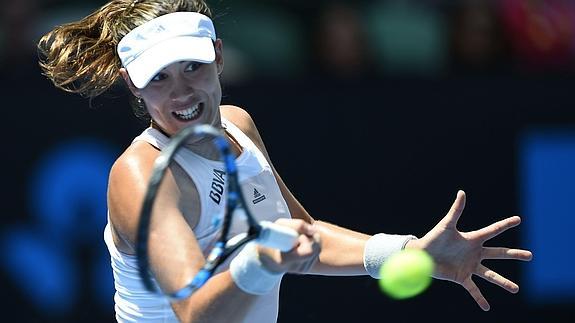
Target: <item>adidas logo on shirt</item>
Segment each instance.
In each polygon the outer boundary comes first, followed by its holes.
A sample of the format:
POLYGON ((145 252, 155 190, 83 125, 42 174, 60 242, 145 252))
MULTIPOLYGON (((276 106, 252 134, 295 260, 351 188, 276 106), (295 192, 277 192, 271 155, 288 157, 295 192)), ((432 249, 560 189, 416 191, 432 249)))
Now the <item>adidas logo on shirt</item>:
POLYGON ((253 204, 256 204, 266 199, 266 196, 257 191, 258 190, 254 188, 253 197, 254 199, 252 200, 253 204))

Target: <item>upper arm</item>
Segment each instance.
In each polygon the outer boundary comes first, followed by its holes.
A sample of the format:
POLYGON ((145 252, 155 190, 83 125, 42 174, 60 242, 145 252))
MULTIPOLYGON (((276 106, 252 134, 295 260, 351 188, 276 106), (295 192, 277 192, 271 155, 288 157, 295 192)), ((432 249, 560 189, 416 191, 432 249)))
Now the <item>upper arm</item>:
MULTIPOLYGON (((174 290, 185 285, 187 281, 204 263, 203 255, 190 226, 185 207, 181 204, 183 192, 188 193, 189 188, 180 178, 173 175, 179 169, 171 166, 166 172, 154 203, 148 239, 148 250, 151 269, 157 281, 164 290, 174 290)), ((137 142, 134 149, 138 152, 129 150, 116 161, 110 173, 108 195, 108 199, 110 219, 114 230, 129 247, 128 252, 134 253, 142 203, 147 190, 149 179, 151 175, 153 163, 158 154, 152 147, 139 147, 137 142)))
POLYGON ((253 120, 247 111, 235 106, 222 106, 222 113, 227 119, 231 121, 255 143, 265 156, 273 171, 277 182, 283 197, 287 203, 290 213, 293 218, 301 219, 309 223, 314 223, 313 219, 297 199, 288 188, 279 174, 275 169, 258 130, 253 120))

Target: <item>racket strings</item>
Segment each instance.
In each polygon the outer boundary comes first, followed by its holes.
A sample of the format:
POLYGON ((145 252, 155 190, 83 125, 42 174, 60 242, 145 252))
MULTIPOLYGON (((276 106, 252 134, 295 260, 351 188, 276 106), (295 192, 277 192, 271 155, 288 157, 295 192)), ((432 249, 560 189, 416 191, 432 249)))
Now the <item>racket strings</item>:
POLYGON ((209 125, 201 125, 182 129, 179 133, 172 137, 170 142, 162 151, 156 160, 154 166, 142 208, 138 230, 138 236, 136 244, 139 274, 147 290, 153 292, 158 292, 173 300, 180 300, 188 297, 205 284, 223 262, 232 254, 250 241, 257 238, 262 228, 245 204, 239 182, 237 169, 234 155, 231 151, 229 143, 219 131, 209 125), (168 168, 176 153, 189 137, 194 135, 209 136, 213 137, 213 142, 220 152, 220 156, 223 161, 228 180, 227 187, 226 211, 222 225, 221 233, 214 247, 208 255, 206 261, 202 267, 191 280, 189 284, 178 290, 166 293, 154 285, 149 265, 148 242, 148 235, 152 213, 152 208, 162 180, 168 168), (249 230, 245 233, 229 238, 234 210, 240 207, 244 210, 249 230))

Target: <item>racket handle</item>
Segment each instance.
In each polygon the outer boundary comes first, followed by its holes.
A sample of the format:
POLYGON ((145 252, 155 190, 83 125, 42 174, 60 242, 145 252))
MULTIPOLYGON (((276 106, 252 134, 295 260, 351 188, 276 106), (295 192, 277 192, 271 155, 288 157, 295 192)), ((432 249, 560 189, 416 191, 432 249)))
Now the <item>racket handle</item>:
POLYGON ((298 233, 294 230, 290 228, 283 226, 267 221, 260 221, 261 229, 260 233, 258 237, 255 241, 259 244, 268 247, 280 250, 286 252, 292 249, 295 245, 297 241, 298 237, 298 233))

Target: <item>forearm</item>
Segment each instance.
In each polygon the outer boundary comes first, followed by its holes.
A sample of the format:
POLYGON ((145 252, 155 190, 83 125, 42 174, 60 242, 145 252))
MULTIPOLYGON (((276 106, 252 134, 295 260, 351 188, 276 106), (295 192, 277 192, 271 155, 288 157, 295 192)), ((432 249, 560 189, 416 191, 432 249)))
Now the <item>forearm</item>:
POLYGON ((182 301, 172 303, 172 306, 180 321, 185 322, 241 322, 255 302, 261 296, 249 294, 241 290, 234 282, 229 271, 225 271, 211 278, 203 287, 198 290, 190 297, 182 301))
POLYGON ((391 254, 404 248, 417 248, 414 243, 418 240, 412 235, 379 234, 372 236, 336 226, 332 224, 319 221, 315 221, 314 225, 321 234, 322 248, 318 261, 309 272, 310 274, 329 275, 343 275, 347 276, 360 275, 370 275, 374 277, 379 277, 379 267, 391 254))
POLYGON ((284 272, 272 272, 265 268, 260 260, 260 256, 256 245, 250 242, 230 263, 229 269, 209 279, 206 284, 198 290, 183 304, 174 304, 173 308, 182 322, 242 322, 253 319, 250 309, 254 306, 258 306, 260 297, 271 299, 278 297, 278 286, 284 272))
POLYGON ((347 276, 360 275, 366 275, 367 273, 363 264, 363 256, 366 241, 370 238, 370 235, 357 232, 324 222, 315 220, 314 225, 318 230, 321 236, 322 248, 319 257, 319 261, 310 269, 310 274, 329 275, 343 275, 347 276))

